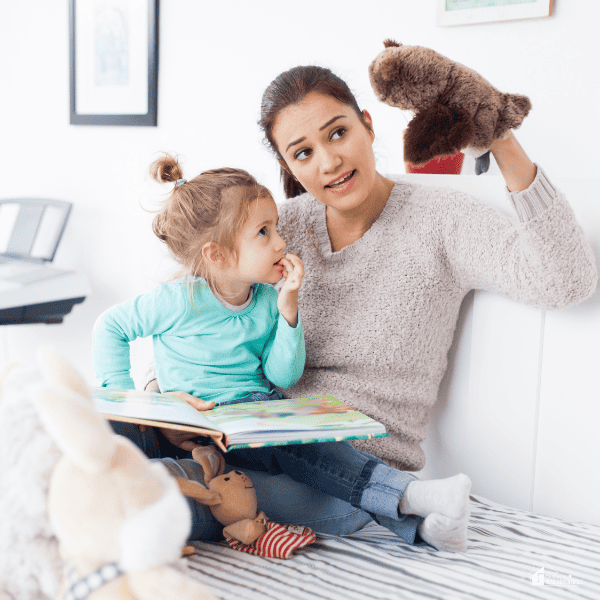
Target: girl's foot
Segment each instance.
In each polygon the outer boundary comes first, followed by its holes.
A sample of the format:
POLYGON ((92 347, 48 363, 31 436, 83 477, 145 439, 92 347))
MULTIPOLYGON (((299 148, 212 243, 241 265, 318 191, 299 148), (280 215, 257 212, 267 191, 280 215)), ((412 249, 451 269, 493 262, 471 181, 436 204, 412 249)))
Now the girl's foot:
POLYGON ((458 519, 454 519, 435 513, 431 513, 418 527, 418 532, 422 539, 432 546, 441 551, 456 552, 465 552, 467 549, 467 532, 468 518, 458 519))
POLYGON ((468 520, 469 510, 469 493, 471 485, 470 479, 464 473, 445 479, 424 481, 416 480, 409 483, 399 503, 399 509, 402 514, 409 514, 421 516, 425 518, 435 512, 439 516, 444 516, 452 520, 468 520))

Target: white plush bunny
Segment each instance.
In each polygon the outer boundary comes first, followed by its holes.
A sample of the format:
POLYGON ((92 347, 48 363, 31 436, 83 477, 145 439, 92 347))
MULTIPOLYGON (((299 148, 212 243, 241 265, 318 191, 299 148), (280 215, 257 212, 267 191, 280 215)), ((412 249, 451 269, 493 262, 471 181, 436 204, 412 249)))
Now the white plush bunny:
POLYGON ((214 598, 211 594, 185 575, 176 565, 191 528, 190 510, 175 481, 160 463, 151 463, 135 445, 125 438, 115 435, 107 422, 95 411, 89 391, 82 378, 64 358, 48 349, 39 352, 44 382, 30 385, 42 422, 62 452, 51 478, 48 505, 50 519, 60 543, 60 551, 67 568, 60 597, 65 599, 114 600, 202 600, 214 598))

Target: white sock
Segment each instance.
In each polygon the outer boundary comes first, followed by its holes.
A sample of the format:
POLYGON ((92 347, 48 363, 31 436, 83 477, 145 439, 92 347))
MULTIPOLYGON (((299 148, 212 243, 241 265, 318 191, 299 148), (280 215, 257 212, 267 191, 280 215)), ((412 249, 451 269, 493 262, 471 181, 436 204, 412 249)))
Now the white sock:
POLYGON ((469 493, 471 485, 470 479, 464 473, 445 479, 424 481, 416 480, 409 483, 399 503, 399 509, 402 514, 409 514, 427 517, 433 513, 450 518, 452 520, 458 520, 468 518, 469 510, 469 493))
POLYGON ((465 552, 467 549, 467 532, 468 518, 458 519, 452 519, 436 513, 431 513, 418 527, 418 531, 423 540, 437 549, 442 551, 455 552, 465 552))

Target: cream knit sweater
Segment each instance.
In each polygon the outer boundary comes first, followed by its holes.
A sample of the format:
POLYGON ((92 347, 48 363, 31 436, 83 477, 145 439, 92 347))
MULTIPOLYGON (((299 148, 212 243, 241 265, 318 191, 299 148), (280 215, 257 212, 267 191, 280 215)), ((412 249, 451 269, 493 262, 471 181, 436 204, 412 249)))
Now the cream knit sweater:
POLYGON ((361 239, 338 252, 332 252, 326 226, 325 206, 307 193, 286 202, 280 208, 279 231, 288 244, 288 251, 299 255, 305 263, 305 276, 298 300, 306 337, 306 368, 299 382, 285 392, 289 398, 329 393, 386 425, 389 438, 353 441, 358 448, 390 461, 407 470, 421 470, 426 460, 420 445, 425 437, 429 417, 446 365, 462 299, 470 289, 485 289, 500 293, 518 301, 553 310, 581 301, 594 292, 598 277, 593 253, 566 200, 538 166, 536 179, 527 190, 508 195, 519 219, 511 219, 469 196, 452 190, 427 187, 401 180, 397 181, 382 214, 361 239))

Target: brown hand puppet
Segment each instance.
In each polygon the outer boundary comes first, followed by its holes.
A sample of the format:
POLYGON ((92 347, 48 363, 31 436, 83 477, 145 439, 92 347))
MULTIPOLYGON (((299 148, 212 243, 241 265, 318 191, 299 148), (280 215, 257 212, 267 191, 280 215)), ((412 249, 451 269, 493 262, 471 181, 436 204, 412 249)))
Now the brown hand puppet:
POLYGON ((404 160, 417 164, 423 164, 438 156, 455 154, 465 149, 477 158, 476 171, 479 176, 489 168, 489 150, 494 140, 507 138, 511 129, 518 128, 531 109, 531 102, 526 96, 502 93, 474 71, 441 55, 429 48, 403 45, 387 39, 384 43, 385 48, 368 67, 371 84, 379 100, 389 105, 414 112, 415 116, 408 125, 404 139, 404 160))
POLYGON ((203 466, 206 488, 196 482, 181 478, 177 478, 180 489, 184 495, 208 506, 214 517, 224 526, 223 535, 232 548, 252 554, 274 558, 289 558, 296 549, 312 544, 316 539, 315 531, 307 527, 290 525, 282 526, 269 520, 263 511, 258 512, 256 491, 249 477, 240 471, 236 470, 224 473, 225 462, 223 456, 212 446, 198 446, 192 452, 193 458, 203 466))

